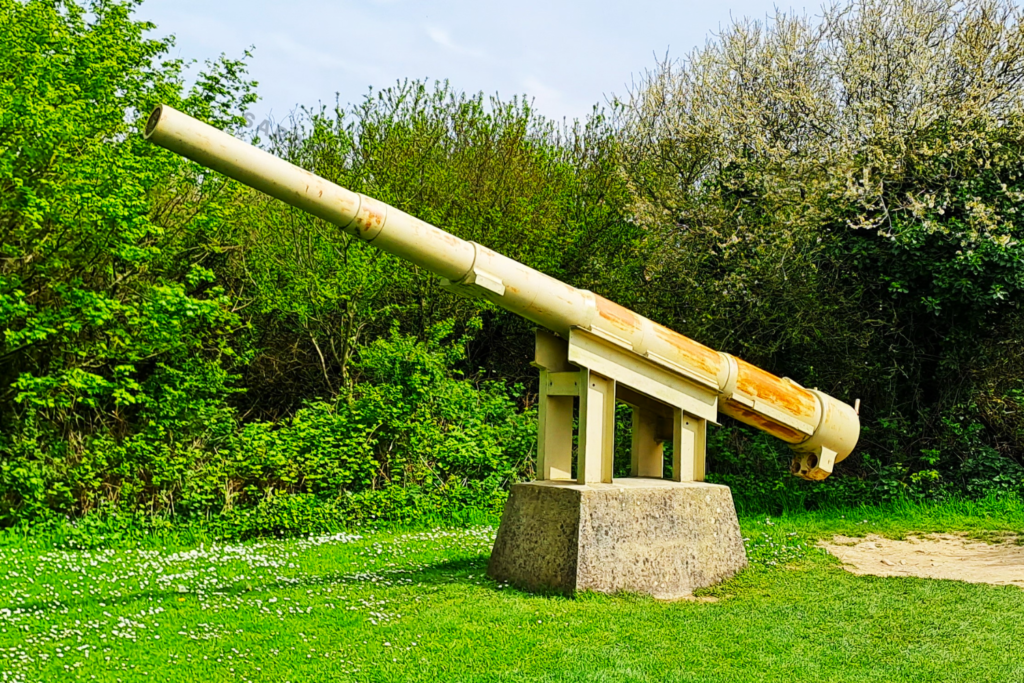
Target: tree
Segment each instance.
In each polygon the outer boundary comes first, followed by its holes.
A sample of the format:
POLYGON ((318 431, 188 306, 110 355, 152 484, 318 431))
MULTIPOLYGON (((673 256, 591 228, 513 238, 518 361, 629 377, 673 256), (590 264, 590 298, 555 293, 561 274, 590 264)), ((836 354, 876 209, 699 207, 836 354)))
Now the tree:
MULTIPOLYGON (((218 220, 230 192, 177 158, 145 143, 138 134, 151 108, 164 101, 225 127, 242 120, 234 117, 253 97, 241 62, 223 58, 209 65, 190 92, 184 93, 181 62, 165 59, 171 40, 146 38, 152 25, 132 19, 135 2, 94 0, 82 5, 72 2, 0 0, 0 329, 0 488, 8 498, 66 457, 72 464, 86 434, 98 429, 118 436, 130 431, 135 413, 186 372, 221 385, 227 380, 220 360, 233 352, 228 336, 240 321, 223 289, 211 285, 212 273, 203 262, 217 251, 218 220)), ((70 481, 53 496, 73 497, 70 481)))
MULTIPOLYGON (((921 449, 939 441, 951 409, 976 403, 985 390, 977 377, 1004 363, 987 351, 1020 336, 1019 308, 1024 288, 1024 228, 1018 208, 1024 186, 1024 126, 1021 79, 1024 74, 1024 26, 1019 8, 1004 0, 856 0, 827 7, 818 19, 780 14, 769 22, 740 21, 682 61, 661 63, 618 108, 635 215, 652 238, 666 247, 656 269, 665 304, 691 333, 848 399, 863 397, 869 428, 861 444, 870 452, 892 448, 882 421, 898 425, 903 438, 892 457, 928 468, 939 456, 921 456, 921 449)), ((971 454, 949 452, 942 456, 948 468, 971 454)), ((1019 385, 1023 369, 1018 363, 1009 379, 1019 385)))

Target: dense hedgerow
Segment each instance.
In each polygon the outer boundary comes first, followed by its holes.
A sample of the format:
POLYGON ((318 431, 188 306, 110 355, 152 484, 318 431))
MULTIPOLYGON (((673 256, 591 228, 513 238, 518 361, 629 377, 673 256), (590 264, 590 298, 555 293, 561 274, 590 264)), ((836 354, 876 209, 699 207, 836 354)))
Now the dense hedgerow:
MULTIPOLYGON (((140 140, 140 119, 158 102, 166 102, 222 126, 231 126, 253 95, 240 61, 212 62, 190 92, 183 91, 180 62, 164 60, 170 42, 143 38, 147 25, 131 20, 131 3, 97 2, 89 5, 5 2, 0 7, 0 131, 0 225, 4 231, 0 272, 0 318, 4 331, 0 353, 0 517, 5 523, 55 512, 76 515, 100 509, 195 516, 258 506, 274 508, 278 497, 303 494, 361 509, 367 517, 412 507, 406 493, 486 506, 512 481, 529 472, 532 422, 502 383, 457 377, 466 346, 451 324, 422 318, 418 340, 379 328, 376 338, 358 335, 370 316, 358 319, 340 345, 350 346, 334 390, 302 391, 274 421, 245 419, 243 395, 264 388, 249 370, 277 348, 275 316, 298 305, 300 316, 288 321, 287 332, 334 350, 335 340, 318 336, 311 320, 323 313, 330 326, 331 305, 357 294, 344 280, 336 298, 317 297, 311 283, 331 291, 338 281, 317 280, 308 263, 291 258, 300 291, 288 290, 276 253, 237 234, 236 224, 253 216, 252 195, 140 140), (235 262, 226 257, 243 247, 247 252, 235 262), (366 495, 394 487, 403 494, 366 495), (262 290, 259 277, 275 276, 262 290)), ((369 283, 385 297, 405 269, 391 262, 394 273, 369 283)), ((389 326, 403 311, 370 298, 389 326)), ((365 271, 366 257, 341 269, 341 279, 365 271)), ((270 213, 258 224, 267 232, 281 214, 270 213)), ((339 370, 322 362, 314 366, 328 378, 339 370)))
MULTIPOLYGON (((622 156, 631 184, 633 213, 652 236, 669 245, 652 264, 663 314, 695 337, 849 401, 860 398, 865 427, 858 450, 839 470, 864 482, 864 495, 886 495, 892 487, 916 490, 976 489, 980 478, 1021 490, 1024 424, 1021 299, 1024 294, 1024 89, 1024 27, 1018 7, 1002 0, 856 0, 826 8, 820 18, 779 15, 768 22, 739 21, 683 61, 660 64, 620 105, 622 156)), ((715 462, 737 477, 759 460, 757 439, 741 438, 715 462)))
POLYGON ((237 409, 223 403, 225 375, 200 375, 192 367, 159 375, 152 399, 139 413, 140 429, 118 439, 102 431, 74 443, 61 442, 41 430, 35 414, 26 410, 25 428, 14 439, 0 438, 0 446, 7 457, 3 474, 7 520, 48 517, 50 513, 150 514, 204 519, 213 514, 250 515, 242 510, 253 509, 263 527, 297 529, 316 523, 315 514, 328 514, 332 521, 408 518, 418 509, 431 513, 470 506, 489 510, 502 503, 509 484, 530 474, 535 436, 535 414, 519 410, 504 384, 492 381, 477 383, 453 376, 449 367, 464 353, 464 344, 443 344, 450 339, 451 325, 434 330, 427 345, 397 332, 373 342, 360 356, 366 380, 335 400, 311 402, 277 423, 241 420, 237 409))
MULTIPOLYGON (((813 19, 781 15, 768 23, 740 21, 682 62, 660 65, 607 117, 599 110, 582 123, 556 127, 524 100, 465 95, 447 83, 402 82, 352 105, 299 111, 271 138, 254 142, 331 180, 368 194, 571 283, 601 293, 702 341, 845 399, 862 398, 862 443, 831 480, 817 485, 789 477, 786 447, 735 423, 714 431, 710 446, 712 477, 732 486, 741 508, 776 510, 901 498, 1024 492, 1024 332, 1020 202, 1024 197, 1024 33, 1018 9, 1002 0, 852 0, 813 19)), ((536 382, 530 325, 488 304, 453 297, 434 278, 290 208, 144 142, 139 134, 146 112, 162 101, 244 137, 242 113, 256 98, 242 58, 210 61, 191 87, 184 86, 183 64, 167 57, 172 41, 148 38, 153 27, 133 19, 134 2, 0 1, 0 524, 101 511, 116 518, 222 520, 236 535, 315 528, 375 518, 400 519, 499 507, 511 482, 532 475, 536 382)))

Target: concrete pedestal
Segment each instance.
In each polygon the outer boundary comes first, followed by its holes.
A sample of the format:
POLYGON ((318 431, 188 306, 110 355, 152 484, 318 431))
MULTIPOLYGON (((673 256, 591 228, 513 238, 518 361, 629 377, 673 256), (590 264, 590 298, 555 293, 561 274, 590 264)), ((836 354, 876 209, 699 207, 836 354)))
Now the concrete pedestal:
POLYGON ((628 478, 609 484, 580 485, 567 481, 539 481, 514 485, 505 509, 488 568, 489 576, 527 590, 551 590, 568 594, 586 590, 610 593, 623 591, 650 595, 660 599, 676 599, 729 578, 748 565, 729 487, 698 482, 677 482, 658 479, 628 478))

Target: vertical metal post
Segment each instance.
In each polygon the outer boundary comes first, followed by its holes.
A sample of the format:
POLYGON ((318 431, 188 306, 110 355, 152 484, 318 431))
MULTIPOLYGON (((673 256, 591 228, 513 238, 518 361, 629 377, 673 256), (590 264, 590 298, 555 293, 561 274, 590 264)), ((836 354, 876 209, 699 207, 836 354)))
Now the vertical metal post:
POLYGON ((650 477, 659 478, 663 477, 663 443, 657 439, 658 431, 659 416, 653 412, 642 407, 632 406, 631 471, 631 476, 638 477, 650 477))
POLYGON ((706 440, 706 420, 695 417, 686 413, 677 407, 674 411, 673 446, 673 480, 678 481, 704 481, 705 475, 706 440))
POLYGON ((537 478, 542 480, 561 479, 571 479, 571 469, 574 396, 550 395, 551 383, 549 379, 550 371, 540 370, 540 392, 538 433, 537 478))
POLYGON ((540 394, 536 477, 543 480, 556 479, 571 479, 574 395, 552 394, 550 375, 575 370, 568 362, 568 346, 564 340, 545 330, 538 329, 536 335, 535 361, 533 365, 540 369, 540 394))
POLYGON ((580 369, 579 432, 577 470, 577 480, 579 484, 602 483, 612 483, 614 447, 615 409, 615 381, 584 369, 580 369))

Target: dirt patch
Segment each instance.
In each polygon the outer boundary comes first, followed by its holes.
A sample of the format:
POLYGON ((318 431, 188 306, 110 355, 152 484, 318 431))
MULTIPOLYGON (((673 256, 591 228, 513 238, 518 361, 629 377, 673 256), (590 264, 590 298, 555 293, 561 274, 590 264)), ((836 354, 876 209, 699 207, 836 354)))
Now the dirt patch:
POLYGON ((924 578, 957 580, 974 583, 986 583, 996 585, 1013 585, 1024 588, 1024 547, 1013 542, 992 544, 974 541, 959 536, 934 534, 921 538, 909 538, 903 541, 892 540, 873 535, 863 538, 835 537, 831 543, 823 542, 819 544, 842 561, 847 569, 854 574, 882 576, 911 576, 924 578))

